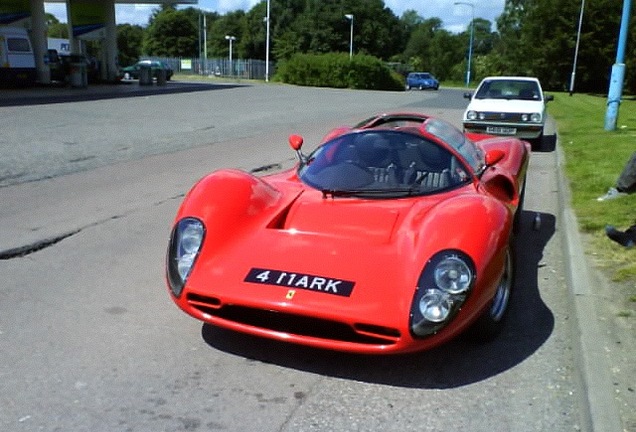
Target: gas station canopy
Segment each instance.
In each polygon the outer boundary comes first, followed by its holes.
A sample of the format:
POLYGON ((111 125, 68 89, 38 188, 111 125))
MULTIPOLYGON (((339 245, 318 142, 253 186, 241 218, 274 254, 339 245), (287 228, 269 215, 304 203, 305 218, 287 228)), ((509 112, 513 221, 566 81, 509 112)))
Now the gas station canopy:
MULTIPOLYGON (((102 78, 112 82, 117 74, 117 52, 115 10, 115 4, 198 4, 198 0, 47 0, 46 3, 65 3, 66 5, 70 44, 72 53, 81 54, 80 40, 102 40, 102 78)), ((0 4, 0 25, 17 25, 25 27, 30 31, 35 59, 38 82, 50 83, 50 70, 46 61, 47 57, 47 31, 44 8, 45 0, 3 0, 0 4)))

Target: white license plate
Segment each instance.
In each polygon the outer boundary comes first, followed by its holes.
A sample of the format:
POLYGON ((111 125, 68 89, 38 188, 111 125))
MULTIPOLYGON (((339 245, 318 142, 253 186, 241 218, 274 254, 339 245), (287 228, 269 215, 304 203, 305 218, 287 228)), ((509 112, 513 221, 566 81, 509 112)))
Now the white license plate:
POLYGON ((512 135, 516 134, 516 128, 508 127, 504 127, 488 126, 486 130, 487 133, 503 135, 512 135))

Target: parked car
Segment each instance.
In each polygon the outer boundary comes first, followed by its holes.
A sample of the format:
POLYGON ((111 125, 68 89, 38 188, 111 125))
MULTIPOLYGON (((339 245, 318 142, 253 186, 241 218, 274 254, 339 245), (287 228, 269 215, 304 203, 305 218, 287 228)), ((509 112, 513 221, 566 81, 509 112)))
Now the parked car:
POLYGON ((161 71, 165 71, 166 80, 170 80, 174 73, 171 67, 167 64, 161 61, 151 60, 141 60, 134 64, 120 69, 119 78, 127 80, 134 79, 139 79, 140 75, 140 71, 142 67, 150 67, 152 77, 156 79, 161 71))
POLYGON ((482 133, 495 135, 514 136, 522 139, 531 140, 535 148, 540 147, 543 136, 546 117, 546 103, 554 99, 552 95, 544 95, 541 84, 537 78, 520 76, 494 76, 483 79, 474 93, 470 92, 463 94, 470 101, 463 115, 463 127, 465 132, 482 133))
POLYGON ((434 76, 427 72, 412 72, 407 75, 406 82, 406 89, 409 90, 413 89, 413 88, 421 90, 428 89, 438 90, 439 86, 439 82, 434 76))
POLYGON ((31 42, 27 30, 21 27, 12 27, 0 26, 0 86, 27 86, 36 83, 36 68, 35 57, 31 42))
POLYGON ((376 115, 352 127, 342 127, 330 132, 310 155, 302 154, 303 138, 293 134, 288 141, 300 160, 294 169, 259 177, 236 169, 217 170, 197 182, 184 199, 174 221, 167 252, 166 277, 169 294, 178 307, 195 318, 212 325, 265 338, 326 349, 372 354, 410 352, 433 348, 469 329, 480 340, 493 338, 502 326, 514 282, 513 231, 519 227, 530 148, 527 142, 512 138, 465 134, 447 122, 417 112, 376 115))

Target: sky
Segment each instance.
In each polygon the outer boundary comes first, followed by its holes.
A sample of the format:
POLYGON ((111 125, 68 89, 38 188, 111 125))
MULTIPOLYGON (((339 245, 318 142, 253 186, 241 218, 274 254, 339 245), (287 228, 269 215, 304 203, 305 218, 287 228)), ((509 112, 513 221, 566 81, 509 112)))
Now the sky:
MULTIPOLYGON (((454 5, 458 0, 384 0, 385 6, 391 9, 396 16, 400 17, 404 11, 411 9, 416 11, 420 16, 426 19, 436 17, 441 19, 446 30, 455 33, 464 31, 472 18, 473 8, 464 4, 454 5)), ((145 26, 153 10, 158 7, 157 5, 137 4, 116 4, 116 24, 130 23, 145 26)), ((237 10, 249 10, 260 0, 199 0, 198 5, 189 5, 185 7, 193 7, 221 14, 237 10)), ((462 3, 473 3, 475 17, 486 19, 492 22, 495 30, 495 19, 503 12, 505 0, 471 0, 462 3)), ((45 11, 53 14, 62 22, 67 22, 64 3, 45 3, 45 11)))

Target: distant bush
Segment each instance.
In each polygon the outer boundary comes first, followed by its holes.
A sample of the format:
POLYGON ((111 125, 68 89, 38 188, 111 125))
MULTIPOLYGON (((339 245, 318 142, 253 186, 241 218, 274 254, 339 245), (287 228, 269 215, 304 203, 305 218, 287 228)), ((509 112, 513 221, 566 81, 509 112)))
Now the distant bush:
POLYGON ((330 53, 326 54, 297 54, 278 66, 275 79, 286 83, 304 86, 360 89, 383 90, 404 90, 404 81, 400 75, 389 68, 379 59, 372 56, 357 54, 350 58, 348 54, 342 53, 330 53))

